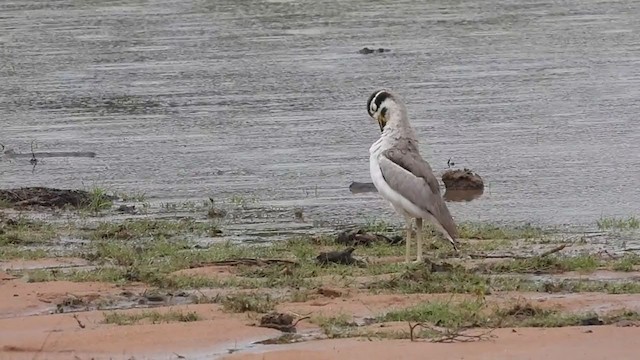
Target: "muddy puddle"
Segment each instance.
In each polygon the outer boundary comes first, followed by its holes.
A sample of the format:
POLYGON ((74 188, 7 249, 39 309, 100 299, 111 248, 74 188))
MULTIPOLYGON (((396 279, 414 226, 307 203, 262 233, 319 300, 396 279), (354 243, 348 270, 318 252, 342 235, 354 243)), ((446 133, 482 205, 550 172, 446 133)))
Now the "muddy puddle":
MULTIPOLYGON (((640 175, 640 132, 637 122, 639 88, 636 21, 640 5, 623 1, 572 1, 566 2, 502 1, 488 6, 482 2, 407 1, 373 4, 359 0, 339 4, 325 1, 153 1, 85 2, 15 1, 0 5, 0 98, 0 143, 21 156, 4 156, 0 162, 1 187, 48 184, 71 189, 98 186, 120 191, 145 193, 151 203, 243 196, 257 198, 262 206, 302 207, 309 219, 336 224, 393 215, 391 209, 374 193, 351 194, 349 184, 368 181, 368 147, 380 134, 363 109, 368 94, 380 86, 392 87, 404 96, 421 142, 421 149, 438 175, 446 170, 448 160, 481 174, 487 185, 481 197, 449 203, 453 214, 460 220, 568 224, 591 224, 601 216, 626 216, 637 211, 640 195, 633 184, 640 175), (390 51, 361 54, 363 47, 390 51), (31 152, 42 155, 34 169, 31 152)), ((269 221, 279 224, 288 222, 276 217, 269 221)))

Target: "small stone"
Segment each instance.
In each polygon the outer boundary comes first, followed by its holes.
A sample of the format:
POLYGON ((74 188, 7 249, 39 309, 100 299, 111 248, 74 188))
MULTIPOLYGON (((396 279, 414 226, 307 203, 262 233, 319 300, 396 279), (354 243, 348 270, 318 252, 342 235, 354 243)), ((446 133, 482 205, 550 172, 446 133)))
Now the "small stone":
POLYGON ((320 288, 317 290, 318 294, 328 297, 333 298, 340 297, 343 295, 341 291, 328 288, 320 288))
POLYGON ((484 183, 481 177, 477 174, 466 168, 462 170, 458 169, 454 170, 447 170, 441 177, 446 189, 449 190, 480 190, 484 189, 484 183))

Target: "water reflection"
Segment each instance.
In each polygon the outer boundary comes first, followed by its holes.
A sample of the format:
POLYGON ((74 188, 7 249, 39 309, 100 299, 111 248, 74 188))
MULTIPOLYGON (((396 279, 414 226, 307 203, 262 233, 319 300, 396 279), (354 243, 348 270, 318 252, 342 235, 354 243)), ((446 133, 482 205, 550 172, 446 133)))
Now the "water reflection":
POLYGON ((451 190, 447 189, 442 197, 446 200, 444 201, 459 202, 465 202, 471 201, 477 199, 481 197, 485 189, 463 190, 451 190))

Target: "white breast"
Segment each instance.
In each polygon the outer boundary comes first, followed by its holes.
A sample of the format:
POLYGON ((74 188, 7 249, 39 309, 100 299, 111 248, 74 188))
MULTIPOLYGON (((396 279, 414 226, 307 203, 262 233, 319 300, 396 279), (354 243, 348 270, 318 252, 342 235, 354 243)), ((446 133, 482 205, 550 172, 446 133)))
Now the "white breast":
POLYGON ((414 217, 425 218, 427 215, 425 211, 419 208, 409 200, 390 187, 385 180, 381 171, 378 160, 381 153, 389 147, 387 141, 383 136, 370 147, 370 173, 372 181, 377 190, 380 195, 391 204, 395 211, 406 217, 414 217))

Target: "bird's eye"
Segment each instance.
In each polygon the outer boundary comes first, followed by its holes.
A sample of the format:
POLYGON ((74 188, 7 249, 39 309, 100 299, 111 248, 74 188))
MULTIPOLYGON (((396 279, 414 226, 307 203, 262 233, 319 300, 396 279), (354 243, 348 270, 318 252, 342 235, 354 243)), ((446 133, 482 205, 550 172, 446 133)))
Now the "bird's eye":
POLYGON ((377 109, 377 105, 374 103, 372 103, 371 106, 371 112, 374 113, 375 113, 377 109))
POLYGON ((388 109, 385 107, 384 106, 381 110, 381 115, 384 116, 385 116, 388 109))

